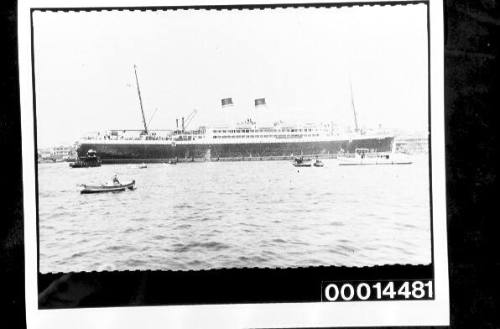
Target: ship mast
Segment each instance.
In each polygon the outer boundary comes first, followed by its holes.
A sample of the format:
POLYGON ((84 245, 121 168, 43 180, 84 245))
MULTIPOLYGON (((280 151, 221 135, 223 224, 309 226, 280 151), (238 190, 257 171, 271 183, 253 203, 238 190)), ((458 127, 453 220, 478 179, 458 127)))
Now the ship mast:
POLYGON ((350 82, 351 101, 351 102, 354 115, 355 131, 358 132, 359 130, 358 124, 357 115, 354 102, 352 87, 352 83, 350 82))
POLYGON ((134 69, 136 81, 137 90, 140 104, 141 111, 145 134, 148 134, 148 130, 145 117, 141 95, 140 90, 138 78, 137 74, 136 65, 134 65, 134 69))

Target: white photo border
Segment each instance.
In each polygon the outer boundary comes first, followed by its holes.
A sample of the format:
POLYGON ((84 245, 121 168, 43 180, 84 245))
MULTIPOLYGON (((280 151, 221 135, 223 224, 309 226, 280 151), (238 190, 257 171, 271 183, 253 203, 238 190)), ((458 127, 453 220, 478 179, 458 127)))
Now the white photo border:
POLYGON ((426 3, 428 8, 429 58, 429 125, 431 130, 429 139, 431 175, 431 203, 432 265, 434 269, 435 300, 394 302, 306 303, 276 303, 254 304, 124 307, 48 310, 39 310, 38 305, 38 248, 36 162, 34 103, 34 77, 32 73, 32 11, 37 8, 99 8, 132 7, 145 8, 149 7, 236 6, 255 5, 264 7, 272 5, 330 4, 330 1, 299 1, 295 2, 275 1, 269 4, 251 0, 213 1, 199 0, 179 1, 141 1, 139 6, 132 0, 87 1, 29 0, 18 3, 19 63, 22 131, 24 214, 25 222, 25 260, 26 312, 28 328, 87 328, 91 327, 120 328, 148 327, 152 328, 177 327, 198 327, 215 326, 219 328, 250 327, 285 327, 414 326, 449 325, 448 259, 446 233, 446 209, 444 131, 443 5, 441 0, 417 1, 366 1, 362 2, 334 1, 340 4, 350 5, 390 3, 426 3))

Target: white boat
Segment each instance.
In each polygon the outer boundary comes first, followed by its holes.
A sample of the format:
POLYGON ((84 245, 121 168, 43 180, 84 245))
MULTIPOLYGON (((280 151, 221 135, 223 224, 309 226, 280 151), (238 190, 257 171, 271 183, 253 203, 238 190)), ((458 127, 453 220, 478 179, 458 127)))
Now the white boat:
POLYGON ((405 155, 392 152, 388 152, 378 153, 370 152, 369 149, 360 148, 356 149, 353 157, 339 156, 338 158, 339 162, 338 164, 343 166, 350 165, 408 165, 413 163, 409 157, 405 155))

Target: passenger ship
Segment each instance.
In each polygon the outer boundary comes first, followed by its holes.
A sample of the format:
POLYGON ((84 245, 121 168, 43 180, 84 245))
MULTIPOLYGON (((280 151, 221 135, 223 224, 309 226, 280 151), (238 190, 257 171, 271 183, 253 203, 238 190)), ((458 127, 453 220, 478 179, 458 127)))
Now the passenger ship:
MULTIPOLYGON (((376 152, 386 152, 391 150, 394 140, 394 136, 382 133, 366 133, 357 129, 352 132, 340 132, 332 123, 318 124, 288 125, 282 122, 278 122, 268 126, 260 126, 250 118, 245 121, 233 126, 203 127, 193 130, 185 129, 185 121, 183 117, 181 127, 170 131, 164 130, 148 130, 146 125, 144 130, 112 130, 83 138, 79 143, 78 154, 83 156, 90 149, 95 150, 100 157, 103 163, 126 163, 163 162, 173 159, 180 161, 201 161, 267 159, 289 159, 299 155, 327 157, 334 157, 338 152, 351 153, 358 148, 366 148, 376 152)), ((225 99, 221 101, 223 105, 233 100, 225 99)), ((266 100, 257 98, 256 103, 260 104, 266 100)))
MULTIPOLYGON (((386 133, 364 132, 358 128, 355 109, 354 111, 355 127, 354 131, 340 131, 332 123, 292 125, 281 122, 261 126, 252 119, 247 119, 237 124, 211 127, 205 126, 192 130, 186 129, 196 113, 196 109, 187 117, 177 121, 175 130, 149 130, 146 123, 136 70, 135 72, 144 130, 113 130, 84 137, 79 142, 77 152, 79 156, 84 156, 88 150, 95 150, 103 163, 131 163, 164 162, 174 159, 178 161, 206 161, 268 159, 289 159, 299 155, 325 157, 334 157, 338 152, 351 153, 358 148, 366 148, 377 153, 391 151, 395 136, 386 133)), ((261 111, 266 106, 266 100, 258 97, 255 101, 255 112, 261 111)), ((232 98, 225 98, 220 101, 223 110, 234 106, 232 98)))

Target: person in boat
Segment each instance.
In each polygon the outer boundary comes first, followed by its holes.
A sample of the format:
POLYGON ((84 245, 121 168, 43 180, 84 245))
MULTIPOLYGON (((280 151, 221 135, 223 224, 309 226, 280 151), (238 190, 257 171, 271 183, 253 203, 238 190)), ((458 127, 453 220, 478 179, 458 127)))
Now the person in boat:
POLYGON ((112 179, 112 183, 115 185, 121 185, 121 184, 117 176, 117 174, 114 174, 112 179))

